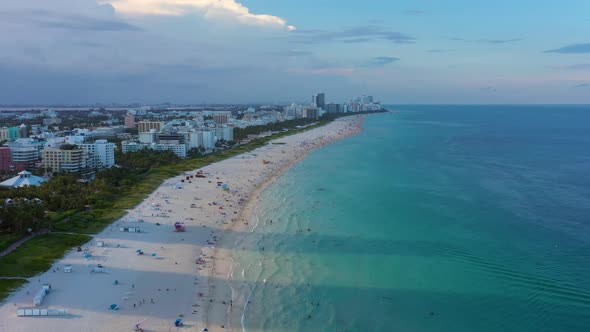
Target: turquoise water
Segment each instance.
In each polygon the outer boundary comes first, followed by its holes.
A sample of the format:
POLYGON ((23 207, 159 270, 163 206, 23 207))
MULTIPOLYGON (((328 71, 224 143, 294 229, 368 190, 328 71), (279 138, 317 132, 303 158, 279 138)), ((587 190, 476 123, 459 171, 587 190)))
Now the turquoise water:
POLYGON ((265 191, 252 223, 258 226, 238 243, 244 250, 236 254, 235 287, 249 302, 241 319, 246 331, 590 331, 590 107, 576 106, 396 106, 397 113, 371 116, 366 120, 364 133, 313 152, 265 191))

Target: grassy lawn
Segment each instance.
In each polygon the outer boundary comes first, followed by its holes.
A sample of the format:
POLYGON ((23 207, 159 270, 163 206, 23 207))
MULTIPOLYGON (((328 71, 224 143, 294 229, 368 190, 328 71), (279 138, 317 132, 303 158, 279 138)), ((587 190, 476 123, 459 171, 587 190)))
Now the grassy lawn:
POLYGON ((0 252, 4 250, 8 247, 13 243, 19 240, 25 236, 24 234, 16 234, 7 233, 3 234, 0 234, 0 252))
POLYGON ((16 289, 27 283, 27 280, 23 279, 0 279, 0 302, 2 302, 4 298, 6 298, 10 293, 11 292, 16 289))
POLYGON ((36 237, 26 242, 11 253, 5 256, 0 258, 0 276, 11 277, 31 277, 37 274, 48 270, 54 261, 63 257, 65 253, 73 247, 79 246, 89 241, 92 237, 84 235, 52 234, 47 234, 36 237))

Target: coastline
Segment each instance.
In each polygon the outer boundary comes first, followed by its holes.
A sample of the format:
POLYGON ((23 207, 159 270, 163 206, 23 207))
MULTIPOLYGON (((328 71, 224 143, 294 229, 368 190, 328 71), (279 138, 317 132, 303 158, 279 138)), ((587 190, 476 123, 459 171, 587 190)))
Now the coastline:
POLYGON ((261 193, 282 174, 312 151, 337 140, 359 133, 365 115, 355 115, 338 119, 324 126, 274 140, 265 146, 202 168, 208 179, 195 179, 182 183, 187 174, 168 179, 141 203, 82 247, 92 255, 87 259, 79 253, 72 249, 47 272, 29 279, 29 283, 8 297, 0 308, 0 331, 26 331, 33 330, 56 331, 70 330, 89 331, 127 331, 138 322, 148 331, 168 331, 174 328, 174 320, 179 317, 185 320, 185 328, 200 331, 203 327, 234 329, 241 328, 231 324, 233 316, 242 312, 243 303, 236 302, 229 286, 233 268, 231 255, 236 237, 249 229, 248 221, 261 193), (44 308, 64 308, 70 314, 61 318, 16 317, 17 307, 32 307, 32 298, 44 282, 51 284, 54 290, 43 303, 44 308), (185 224, 186 232, 174 232, 174 224, 177 220, 185 224), (141 233, 120 232, 120 227, 140 227, 141 233), (107 273, 89 273, 98 264, 104 267, 107 273), (73 273, 62 273, 64 265, 73 265, 73 273), (118 304, 121 310, 111 311, 107 309, 110 304, 118 304), (217 181, 229 184, 229 191, 222 190, 217 181), (197 257, 205 264, 194 264, 197 257), (135 254, 140 248, 146 255, 135 254))
MULTIPOLYGON (((232 248, 232 250, 220 250, 216 249, 213 255, 213 270, 219 272, 218 275, 225 275, 227 278, 216 278, 211 281, 210 286, 213 291, 213 297, 228 298, 232 299, 230 307, 224 303, 220 306, 215 303, 207 307, 207 318, 211 315, 219 321, 223 319, 221 315, 226 314, 226 324, 208 326, 219 328, 223 328, 229 331, 246 331, 241 323, 243 313, 247 304, 248 296, 237 298, 237 296, 246 294, 236 294, 231 284, 235 266, 232 255, 235 247, 236 238, 228 238, 224 237, 220 239, 220 248, 232 248), (238 326, 235 322, 241 322, 238 326)), ((322 138, 320 142, 309 147, 302 153, 275 170, 253 190, 238 216, 238 222, 230 225, 227 230, 236 233, 253 232, 257 225, 253 227, 248 223, 254 216, 254 210, 259 205, 261 194, 279 178, 313 151, 336 141, 359 134, 362 130, 362 124, 367 115, 342 118, 351 125, 344 131, 340 130, 332 136, 322 138)))

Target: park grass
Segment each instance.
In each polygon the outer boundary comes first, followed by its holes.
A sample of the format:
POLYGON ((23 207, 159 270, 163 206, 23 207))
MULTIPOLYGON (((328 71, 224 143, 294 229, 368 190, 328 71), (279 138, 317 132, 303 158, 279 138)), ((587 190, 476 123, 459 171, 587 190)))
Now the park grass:
POLYGON ((4 234, 0 234, 0 252, 4 250, 10 246, 12 244, 24 237, 25 235, 21 233, 2 233, 4 234))
POLYGON ((16 250, 5 256, 0 258, 0 276, 5 277, 31 277, 48 270, 55 261, 63 257, 65 253, 73 247, 79 246, 91 240, 90 236, 78 234, 48 234, 38 236, 26 242, 17 248, 16 250))
POLYGON ((27 283, 27 279, 0 279, 0 302, 1 302, 13 291, 21 287, 27 283))

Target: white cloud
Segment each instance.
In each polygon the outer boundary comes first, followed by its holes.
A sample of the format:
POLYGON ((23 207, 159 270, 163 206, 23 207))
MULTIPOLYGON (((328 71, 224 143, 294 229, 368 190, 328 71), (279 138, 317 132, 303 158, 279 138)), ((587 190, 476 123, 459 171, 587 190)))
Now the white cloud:
POLYGON ((233 20, 243 24, 285 28, 292 31, 297 28, 292 25, 287 25, 286 20, 280 17, 267 14, 254 14, 245 6, 235 0, 101 0, 101 2, 111 4, 115 9, 117 13, 128 15, 153 15, 178 16, 194 12, 200 13, 204 16, 210 18, 225 18, 233 20))

